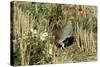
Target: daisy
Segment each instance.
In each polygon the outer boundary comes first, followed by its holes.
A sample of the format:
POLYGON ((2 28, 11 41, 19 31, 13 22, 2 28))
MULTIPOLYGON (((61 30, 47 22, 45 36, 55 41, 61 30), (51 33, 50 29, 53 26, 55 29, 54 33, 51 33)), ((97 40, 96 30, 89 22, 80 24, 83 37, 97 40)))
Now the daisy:
POLYGON ((40 34, 40 38, 43 42, 45 40, 48 35, 48 33, 46 32, 40 34))
POLYGON ((31 27, 30 31, 34 34, 37 34, 37 30, 36 29, 32 29, 31 27))

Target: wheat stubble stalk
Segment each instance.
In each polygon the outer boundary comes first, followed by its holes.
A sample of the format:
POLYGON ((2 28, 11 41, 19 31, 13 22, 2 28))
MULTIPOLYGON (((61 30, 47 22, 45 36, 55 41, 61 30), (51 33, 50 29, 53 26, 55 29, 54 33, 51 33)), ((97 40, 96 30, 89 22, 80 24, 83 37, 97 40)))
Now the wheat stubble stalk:
POLYGON ((93 31, 89 32, 90 31, 83 30, 81 26, 79 26, 79 25, 76 21, 75 27, 75 31, 76 39, 76 43, 79 48, 84 50, 86 52, 90 52, 94 51, 94 48, 96 44, 95 45, 95 40, 93 36, 94 36, 94 35, 93 31))

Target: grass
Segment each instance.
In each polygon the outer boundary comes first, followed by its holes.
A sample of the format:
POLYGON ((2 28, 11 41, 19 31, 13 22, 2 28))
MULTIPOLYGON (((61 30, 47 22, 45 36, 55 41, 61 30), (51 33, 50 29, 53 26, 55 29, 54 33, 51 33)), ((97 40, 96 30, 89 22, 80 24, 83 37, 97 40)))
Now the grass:
POLYGON ((67 5, 61 4, 50 4, 44 3, 46 4, 38 3, 33 3, 33 4, 30 2, 14 2, 14 3, 13 13, 12 13, 14 18, 10 20, 14 21, 12 22, 11 23, 11 35, 12 33, 11 39, 12 37, 11 41, 13 46, 13 54, 14 60, 13 58, 14 64, 15 65, 27 65, 48 64, 53 64, 64 63, 81 62, 96 61, 97 59, 97 24, 96 6, 89 6, 75 5, 65 4, 67 5), (74 34, 75 40, 71 46, 67 47, 63 50, 61 48, 57 48, 55 45, 55 37, 53 33, 54 32, 57 30, 60 30, 67 22, 68 21, 72 21, 72 22, 74 29, 74 34), (82 8, 82 10, 79 9, 82 8))

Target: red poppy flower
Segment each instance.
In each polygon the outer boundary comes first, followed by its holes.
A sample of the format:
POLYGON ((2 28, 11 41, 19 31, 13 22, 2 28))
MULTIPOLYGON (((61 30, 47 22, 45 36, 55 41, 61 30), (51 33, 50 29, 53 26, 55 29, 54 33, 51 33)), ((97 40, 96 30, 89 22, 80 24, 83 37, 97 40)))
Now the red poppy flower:
POLYGON ((84 10, 81 6, 79 9, 80 14, 81 13, 85 12, 84 11, 84 10))

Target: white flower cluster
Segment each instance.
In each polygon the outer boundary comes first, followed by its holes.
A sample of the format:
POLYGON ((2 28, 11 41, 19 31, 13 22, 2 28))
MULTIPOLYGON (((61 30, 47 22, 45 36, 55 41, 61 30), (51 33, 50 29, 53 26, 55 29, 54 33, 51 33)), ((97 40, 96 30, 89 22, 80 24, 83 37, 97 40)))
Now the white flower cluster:
MULTIPOLYGON (((40 40, 44 41, 45 39, 46 41, 46 37, 48 36, 48 33, 47 32, 44 32, 40 33, 40 40)), ((36 29, 32 29, 31 27, 30 31, 34 34, 32 35, 36 35, 37 34, 37 30, 36 29)))
POLYGON ((48 35, 48 33, 46 32, 40 34, 40 38, 43 42, 45 40, 48 35))

